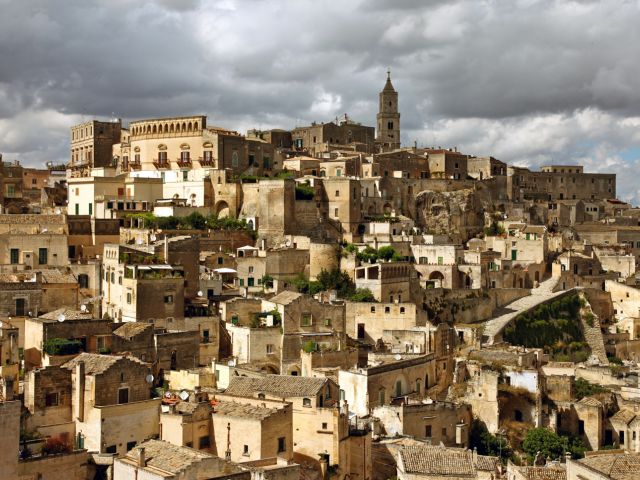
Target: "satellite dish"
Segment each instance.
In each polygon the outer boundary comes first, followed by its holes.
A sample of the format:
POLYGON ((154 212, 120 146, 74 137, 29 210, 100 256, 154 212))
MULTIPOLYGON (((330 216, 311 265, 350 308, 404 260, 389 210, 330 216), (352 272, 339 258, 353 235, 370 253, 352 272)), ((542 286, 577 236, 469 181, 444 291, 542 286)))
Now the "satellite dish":
POLYGON ((291 241, 290 239, 286 239, 285 242, 285 246, 288 247, 291 245, 291 241))
POLYGON ((87 306, 83 304, 83 305, 80 306, 80 310, 83 312, 86 312, 87 310, 87 306))
POLYGON ((56 215, 60 215, 61 213, 61 209, 59 208, 55 208, 54 212, 56 215))
POLYGON ((43 228, 41 232, 41 233, 45 233, 48 232, 48 228, 43 228))
POLYGON ((157 239, 155 234, 151 234, 150 236, 150 240, 153 242, 157 241, 155 240, 157 239))
POLYGON ((139 245, 142 245, 143 244, 143 240, 140 238, 139 238, 136 243, 139 245))
POLYGON ((64 322, 66 318, 64 314, 60 314, 57 318, 57 321, 62 323, 63 322, 64 322))
POLYGON ((32 316, 32 312, 30 310, 28 313, 29 318, 30 317, 32 316))
POLYGON ((148 374, 145 379, 147 383, 152 384, 154 380, 154 376, 152 374, 148 374))
POLYGON ((402 356, 400 354, 396 354, 394 358, 396 359, 394 360, 398 360, 398 361, 402 359, 402 356))
POLYGON ((189 393, 185 390, 184 390, 180 392, 179 397, 184 401, 186 401, 189 397, 189 393))
POLYGON ((202 291, 198 291, 197 294, 197 295, 201 297, 202 295, 203 297, 203 293, 202 291))

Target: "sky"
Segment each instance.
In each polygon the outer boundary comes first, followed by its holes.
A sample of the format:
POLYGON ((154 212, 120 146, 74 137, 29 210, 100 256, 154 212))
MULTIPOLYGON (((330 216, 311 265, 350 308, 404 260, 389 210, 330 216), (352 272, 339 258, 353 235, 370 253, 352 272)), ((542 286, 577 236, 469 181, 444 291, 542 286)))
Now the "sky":
POLYGON ((291 128, 314 121, 329 121, 346 113, 354 120, 374 127, 378 98, 389 68, 399 97, 403 145, 455 147, 470 155, 491 155, 508 163, 533 168, 549 163, 584 164, 586 171, 618 173, 618 197, 640 205, 640 65, 640 0, 451 0, 43 0, 0 0, 0 150, 6 160, 17 159, 30 167, 68 160, 69 126, 91 119, 122 118, 124 123, 137 119, 197 114, 208 114, 208 123, 244 132, 251 128, 291 128))

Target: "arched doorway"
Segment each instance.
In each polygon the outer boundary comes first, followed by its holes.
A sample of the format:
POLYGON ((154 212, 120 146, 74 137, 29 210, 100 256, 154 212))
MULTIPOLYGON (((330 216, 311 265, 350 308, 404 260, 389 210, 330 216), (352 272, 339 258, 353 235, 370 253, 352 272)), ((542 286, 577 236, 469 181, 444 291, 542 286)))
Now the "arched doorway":
POLYGON ((216 204, 215 211, 216 215, 220 218, 225 218, 229 216, 230 216, 230 209, 228 203, 225 201, 221 201, 216 204))

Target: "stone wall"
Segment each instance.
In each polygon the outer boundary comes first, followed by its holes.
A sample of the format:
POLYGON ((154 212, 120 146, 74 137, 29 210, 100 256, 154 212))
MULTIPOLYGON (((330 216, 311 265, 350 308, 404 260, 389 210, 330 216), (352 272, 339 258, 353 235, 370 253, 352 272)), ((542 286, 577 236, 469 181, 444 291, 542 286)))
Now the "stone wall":
POLYGON ((18 480, 87 480, 89 469, 88 464, 89 462, 88 455, 86 450, 77 450, 71 453, 65 454, 48 455, 33 457, 20 461, 18 465, 18 480))

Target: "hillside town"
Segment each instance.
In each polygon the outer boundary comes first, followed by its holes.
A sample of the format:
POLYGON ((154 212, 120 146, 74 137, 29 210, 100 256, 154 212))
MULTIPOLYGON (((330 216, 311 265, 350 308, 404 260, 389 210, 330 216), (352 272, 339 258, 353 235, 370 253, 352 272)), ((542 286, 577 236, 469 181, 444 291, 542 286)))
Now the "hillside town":
POLYGON ((617 198, 615 173, 593 173, 562 159, 535 170, 481 152, 463 152, 453 145, 402 145, 398 91, 389 73, 381 81, 376 120, 345 115, 287 129, 236 131, 210 124, 206 115, 84 122, 71 128, 69 162, 30 168, 11 158, 2 158, 0 189, 0 479, 39 480, 229 479, 247 480, 628 480, 640 478, 640 275, 640 209, 617 198))

